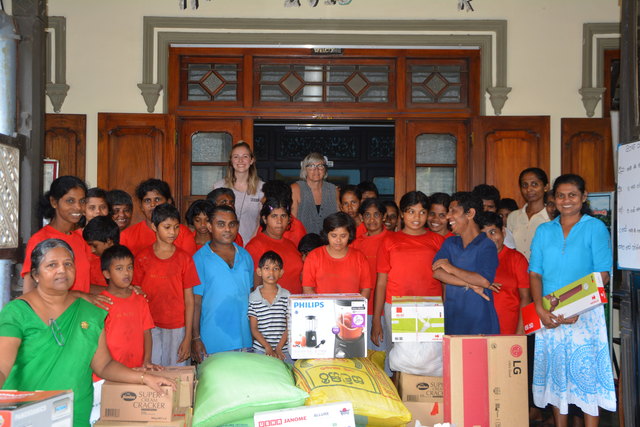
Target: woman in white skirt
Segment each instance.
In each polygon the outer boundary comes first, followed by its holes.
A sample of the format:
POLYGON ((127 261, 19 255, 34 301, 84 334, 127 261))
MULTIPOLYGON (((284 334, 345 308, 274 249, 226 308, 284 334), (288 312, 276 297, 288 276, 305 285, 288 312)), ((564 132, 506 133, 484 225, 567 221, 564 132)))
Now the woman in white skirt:
POLYGON ((601 306, 574 317, 566 318, 555 315, 542 307, 543 295, 547 295, 572 282, 594 272, 601 274, 604 283, 608 283, 612 262, 612 252, 609 232, 601 221, 588 215, 587 194, 584 181, 580 176, 569 174, 556 178, 552 189, 560 216, 538 227, 532 243, 529 271, 531 291, 537 312, 545 328, 536 334, 533 387, 534 402, 539 408, 552 404, 556 426, 567 426, 568 404, 575 404, 585 413, 585 427, 598 426, 599 407, 612 411, 616 411, 616 400, 604 312, 601 306))

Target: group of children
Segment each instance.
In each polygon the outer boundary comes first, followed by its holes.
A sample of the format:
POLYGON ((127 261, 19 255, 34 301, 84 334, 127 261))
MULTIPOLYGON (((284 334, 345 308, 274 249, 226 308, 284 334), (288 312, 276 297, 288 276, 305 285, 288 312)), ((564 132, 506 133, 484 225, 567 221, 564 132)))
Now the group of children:
MULTIPOLYGON (((399 207, 392 201, 382 201, 371 181, 340 189, 339 211, 324 218, 321 235, 306 233, 301 223, 291 214, 291 188, 280 180, 264 183, 260 227, 250 242, 243 242, 238 231, 240 225, 234 209, 234 192, 221 187, 208 194, 206 199, 193 202, 185 215, 188 226, 183 225, 167 183, 153 178, 140 183, 135 191, 144 220, 132 226, 133 200, 122 190, 87 189, 77 177, 62 177, 53 182, 43 204, 52 230, 59 226, 68 198, 80 200, 82 217, 76 220, 78 209, 73 210, 73 231, 59 233, 64 240, 73 240, 79 274, 73 289, 85 298, 109 311, 105 326, 107 342, 114 358, 130 367, 185 364, 190 358, 199 363, 210 354, 225 351, 256 351, 288 361, 287 334, 288 296, 299 293, 359 293, 369 299, 370 343, 373 349, 385 350, 390 339, 389 313, 392 296, 446 296, 445 311, 447 333, 522 333, 520 306, 529 302, 526 258, 505 245, 504 211, 508 204, 495 197, 495 187, 479 186, 472 192, 427 195, 415 190, 402 196, 399 207), (86 243, 84 247, 77 242, 80 235, 86 243)), ((43 237, 34 235, 30 247, 43 237)))

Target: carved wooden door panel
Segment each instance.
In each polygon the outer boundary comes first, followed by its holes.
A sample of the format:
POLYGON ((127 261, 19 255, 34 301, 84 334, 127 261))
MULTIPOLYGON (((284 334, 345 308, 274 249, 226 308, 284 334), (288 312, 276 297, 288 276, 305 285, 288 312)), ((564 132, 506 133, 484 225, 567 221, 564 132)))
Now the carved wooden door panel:
POLYGON ((177 169, 175 131, 174 121, 169 115, 153 114, 138 114, 98 113, 98 185, 106 190, 119 189, 129 192, 134 199, 134 210, 133 223, 143 219, 134 192, 136 186, 142 181, 149 178, 157 178, 166 181, 171 187, 176 203, 180 202, 181 196, 176 186, 177 169))
POLYGON ((562 173, 576 173, 585 179, 588 192, 611 191, 615 190, 615 180, 613 164, 613 150, 611 138, 611 127, 609 118, 562 118, 562 173))
POLYGON ((549 173, 550 160, 549 121, 549 116, 533 116, 497 117, 479 117, 475 119, 473 124, 472 175, 473 186, 484 183, 496 186, 500 191, 502 198, 514 198, 520 207, 525 203, 519 191, 518 176, 522 170, 529 167, 538 167, 549 173))
POLYGON ((72 114, 46 114, 45 119, 45 141, 44 154, 45 158, 59 160, 59 165, 58 176, 67 175, 73 175, 85 180, 86 156, 86 115, 72 114))

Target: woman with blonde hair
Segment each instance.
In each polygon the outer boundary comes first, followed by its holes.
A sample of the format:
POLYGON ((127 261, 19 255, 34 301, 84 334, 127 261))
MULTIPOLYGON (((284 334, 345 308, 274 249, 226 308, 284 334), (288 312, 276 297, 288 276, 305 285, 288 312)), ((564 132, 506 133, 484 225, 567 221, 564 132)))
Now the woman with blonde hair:
POLYGON ((292 215, 302 222, 307 232, 319 234, 322 229, 324 219, 329 215, 338 211, 338 188, 334 185, 326 181, 327 174, 327 158, 320 154, 315 152, 307 155, 301 163, 300 181, 295 182, 291 186, 293 203, 291 210, 292 215))
POLYGON ((255 235, 259 222, 259 214, 261 207, 261 200, 263 196, 262 187, 263 183, 258 176, 255 157, 249 144, 244 141, 240 141, 232 147, 226 173, 224 178, 214 183, 213 189, 224 187, 232 189, 235 195, 235 210, 240 224, 239 228, 239 232, 244 242, 248 242, 255 235))

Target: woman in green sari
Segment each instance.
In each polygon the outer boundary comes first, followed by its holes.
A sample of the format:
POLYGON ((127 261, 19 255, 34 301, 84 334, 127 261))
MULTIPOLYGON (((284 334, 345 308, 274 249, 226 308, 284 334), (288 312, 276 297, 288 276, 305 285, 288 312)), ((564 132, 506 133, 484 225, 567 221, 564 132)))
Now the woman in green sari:
POLYGON ((0 386, 4 389, 27 390, 61 390, 72 389, 74 393, 74 426, 88 426, 93 397, 92 371, 102 378, 113 381, 146 384, 156 391, 162 393, 161 385, 176 386, 171 380, 128 368, 112 359, 106 344, 103 328, 107 312, 71 294, 69 290, 74 282, 75 272, 73 251, 67 243, 58 239, 48 239, 38 244, 31 254, 31 276, 36 286, 33 290, 6 305, 0 314, 0 386))

